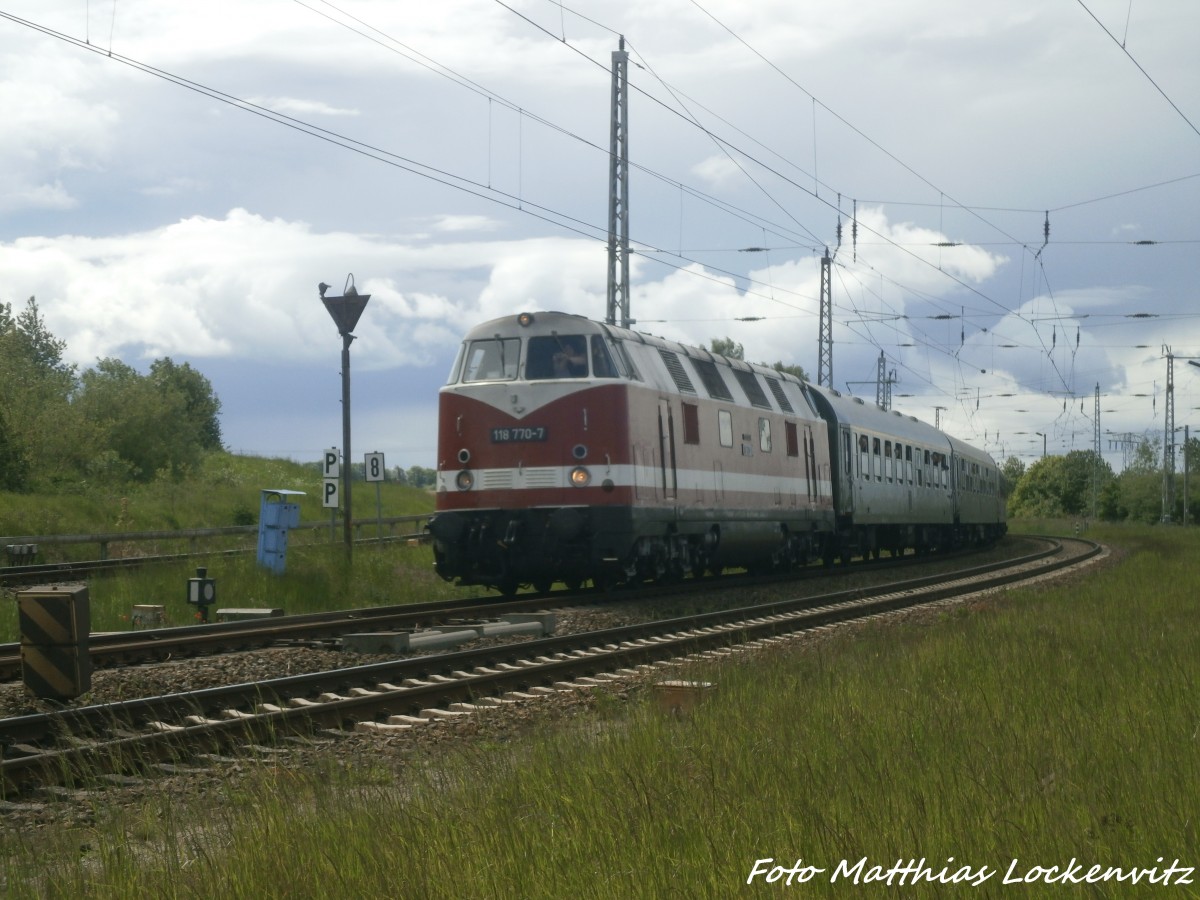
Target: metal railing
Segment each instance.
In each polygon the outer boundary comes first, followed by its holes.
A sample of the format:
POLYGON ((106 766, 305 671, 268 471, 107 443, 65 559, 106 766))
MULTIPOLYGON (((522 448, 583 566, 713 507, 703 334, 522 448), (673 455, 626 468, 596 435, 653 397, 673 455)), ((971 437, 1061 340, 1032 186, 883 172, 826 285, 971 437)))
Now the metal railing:
MULTIPOLYGON (((243 535, 256 537, 259 531, 258 525, 186 529, 97 533, 63 535, 28 535, 0 536, 0 547, 5 548, 8 565, 34 564, 39 552, 50 546, 93 544, 99 545, 99 560, 109 559, 109 545, 170 540, 186 540, 194 552, 199 549, 199 541, 211 538, 243 535), (28 549, 31 545, 38 549, 31 553, 28 549)), ((363 533, 367 529, 375 529, 379 540, 385 539, 383 529, 388 529, 387 540, 423 539, 425 525, 432 514, 424 515, 383 517, 357 520, 353 523, 356 539, 370 539, 372 535, 363 533), (396 533, 402 525, 406 530, 396 533)), ((302 522, 288 530, 292 531, 325 529, 330 531, 331 540, 336 540, 336 523, 327 522, 302 522)))

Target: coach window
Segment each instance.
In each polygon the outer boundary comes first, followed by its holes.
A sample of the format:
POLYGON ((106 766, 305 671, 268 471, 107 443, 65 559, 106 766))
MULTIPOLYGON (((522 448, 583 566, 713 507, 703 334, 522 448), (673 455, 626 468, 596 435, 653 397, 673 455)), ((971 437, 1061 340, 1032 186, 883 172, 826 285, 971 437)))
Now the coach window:
POLYGON ((698 405, 686 402, 681 402, 683 423, 684 441, 685 444, 700 444, 698 412, 698 405))
POLYGON ((492 339, 471 341, 466 353, 462 381, 467 382, 512 380, 516 379, 520 350, 520 340, 516 338, 504 339, 492 339))
POLYGON ((873 438, 872 453, 874 461, 874 473, 876 481, 883 481, 882 469, 881 440, 878 438, 873 438))
POLYGON ((863 433, 858 436, 859 458, 859 469, 857 474, 861 477, 865 476, 869 479, 870 475, 869 448, 869 437, 863 433))
POLYGON ((894 462, 892 452, 892 441, 885 441, 884 446, 884 465, 886 480, 892 483, 894 476, 894 462))
POLYGON ((760 417, 758 421, 759 443, 761 452, 770 452, 772 448, 771 429, 771 424, 769 419, 760 417))
POLYGON ((728 410, 718 410, 719 441, 722 447, 733 447, 733 430, 731 414, 728 410))
POLYGON ((912 445, 905 445, 905 459, 906 481, 911 485, 914 480, 913 474, 912 445))

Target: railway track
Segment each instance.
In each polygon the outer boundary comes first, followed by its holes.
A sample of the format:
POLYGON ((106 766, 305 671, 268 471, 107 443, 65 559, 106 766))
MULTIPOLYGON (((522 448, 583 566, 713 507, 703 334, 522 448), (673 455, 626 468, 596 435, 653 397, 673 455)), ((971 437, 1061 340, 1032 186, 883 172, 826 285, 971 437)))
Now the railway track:
POLYGON ((732 652, 735 647, 760 645, 790 634, 873 616, 1030 579, 1073 565, 1100 553, 1100 545, 1076 539, 1007 563, 812 597, 489 648, 381 662, 368 665, 177 694, 22 716, 0 721, 0 779, 8 796, 46 783, 72 783, 183 762, 197 754, 274 741, 281 736, 335 728, 379 733, 402 730, 520 697, 635 675, 695 654, 732 652))
MULTIPOLYGON (((408 631, 451 623, 489 621, 509 613, 541 610, 550 605, 596 598, 651 600, 678 593, 711 591, 715 585, 766 585, 829 576, 830 570, 811 567, 780 575, 725 575, 720 581, 697 579, 634 591, 621 590, 606 594, 593 590, 534 593, 507 600, 498 596, 486 599, 439 601, 248 620, 123 632, 96 633, 89 637, 89 652, 94 669, 256 649, 284 643, 312 643, 335 640, 352 632, 408 631)), ((935 559, 948 560, 966 552, 931 557, 906 556, 884 560, 860 561, 835 572, 876 571, 912 566, 935 559)), ((20 643, 0 644, 0 683, 21 678, 20 643)))

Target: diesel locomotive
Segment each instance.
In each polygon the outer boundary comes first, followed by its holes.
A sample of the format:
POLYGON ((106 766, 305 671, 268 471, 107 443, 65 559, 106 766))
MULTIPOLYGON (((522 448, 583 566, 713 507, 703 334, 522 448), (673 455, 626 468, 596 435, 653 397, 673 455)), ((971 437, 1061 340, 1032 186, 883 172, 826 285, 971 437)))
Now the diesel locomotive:
POLYGON ((881 554, 929 551, 996 540, 1007 530, 998 469, 990 455, 917 420, 763 366, 571 314, 532 311, 479 324, 466 335, 439 400, 436 514, 429 521, 437 572, 445 579, 512 593, 525 584, 544 591, 553 583, 604 585, 715 573, 727 568, 774 569, 881 554))

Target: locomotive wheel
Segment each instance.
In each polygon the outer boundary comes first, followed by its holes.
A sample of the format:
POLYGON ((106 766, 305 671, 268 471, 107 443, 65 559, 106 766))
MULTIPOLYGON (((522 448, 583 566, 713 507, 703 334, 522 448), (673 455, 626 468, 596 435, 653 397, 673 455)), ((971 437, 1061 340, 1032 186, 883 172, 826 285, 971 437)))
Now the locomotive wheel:
POLYGON ((536 579, 533 584, 535 590, 540 593, 545 593, 549 592, 552 586, 553 582, 550 578, 543 578, 541 579, 536 579))
POLYGON ((511 598, 515 596, 519 589, 520 585, 516 578, 512 576, 506 576, 501 579, 497 585, 497 589, 505 598, 511 598))

